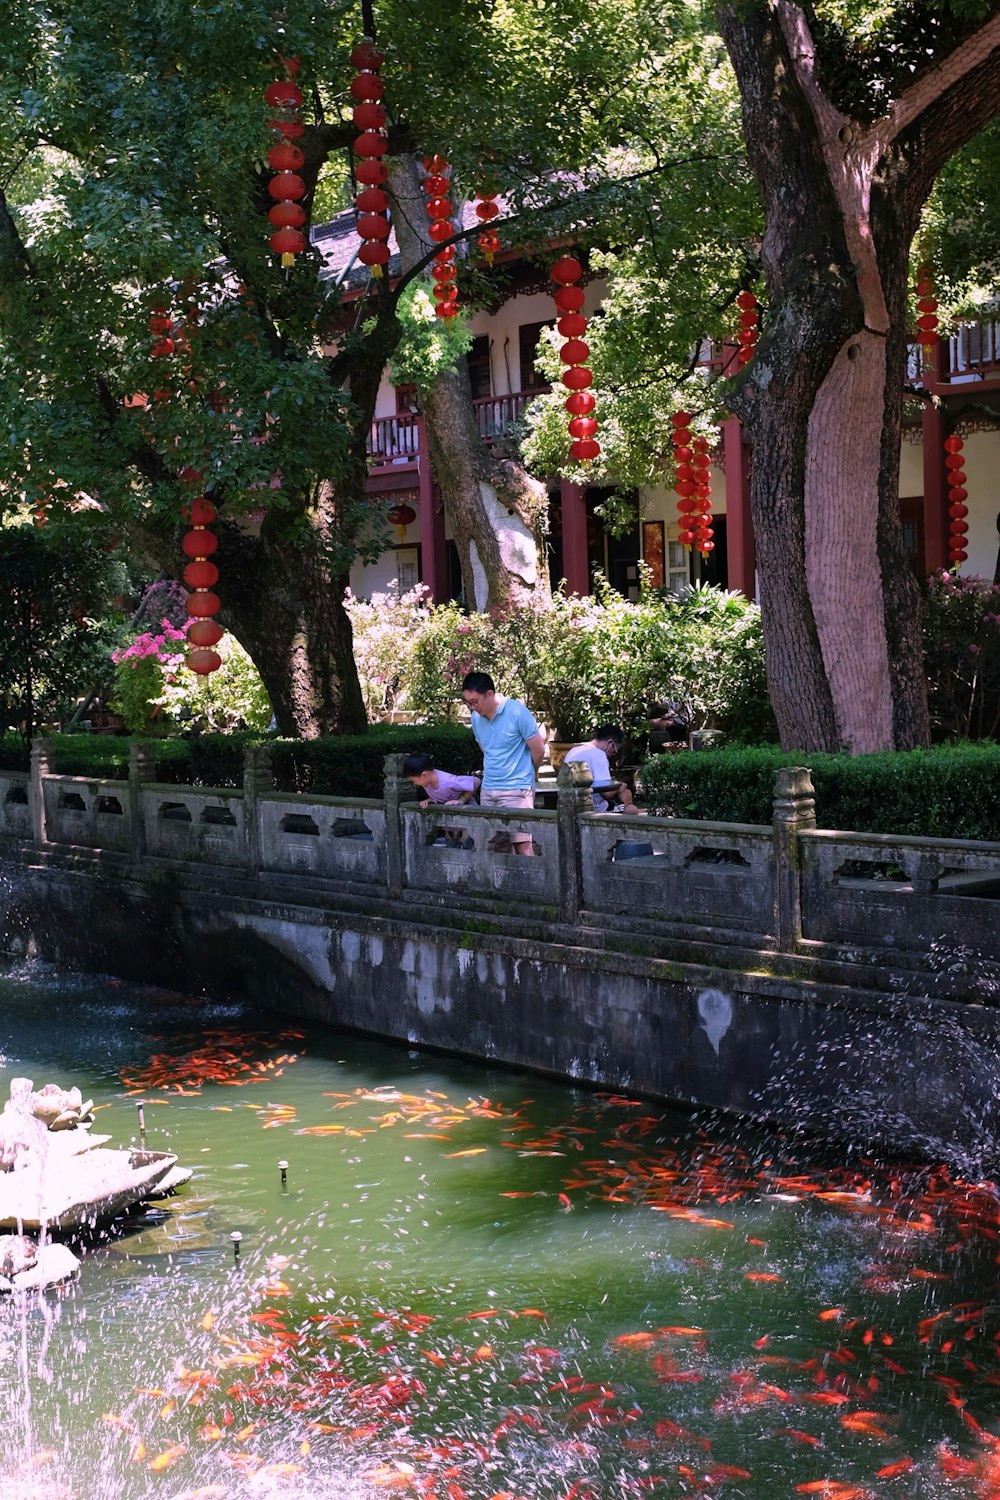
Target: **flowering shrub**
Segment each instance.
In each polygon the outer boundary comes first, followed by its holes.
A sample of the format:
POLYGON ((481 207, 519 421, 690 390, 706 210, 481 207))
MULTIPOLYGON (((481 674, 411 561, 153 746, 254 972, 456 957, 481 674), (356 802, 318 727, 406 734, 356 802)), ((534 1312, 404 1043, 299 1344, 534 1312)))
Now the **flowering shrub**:
POLYGON ((923 613, 923 640, 932 728, 936 738, 969 739, 996 738, 1000 727, 1000 587, 986 579, 940 571, 927 579, 923 613))
POLYGON ((368 719, 372 721, 388 716, 395 709, 402 706, 401 698, 409 674, 414 647, 427 619, 426 602, 431 591, 423 584, 401 594, 397 580, 392 580, 385 593, 376 593, 367 601, 358 599, 348 590, 345 595, 345 607, 352 623, 354 652, 368 719))
POLYGON ((115 685, 112 706, 132 733, 145 733, 158 724, 165 730, 181 724, 207 731, 219 732, 241 728, 264 731, 269 723, 272 710, 260 678, 248 655, 233 637, 225 634, 217 647, 223 666, 205 678, 187 670, 185 663, 188 620, 180 627, 164 616, 157 631, 147 630, 112 655, 115 665, 115 685))
POLYGON ((408 595, 380 595, 366 605, 347 599, 355 629, 355 648, 370 715, 404 706, 424 721, 437 722, 457 717, 463 676, 474 669, 489 672, 503 692, 523 699, 564 740, 578 741, 589 736, 600 721, 620 722, 632 738, 641 738, 653 703, 665 698, 679 703, 690 728, 718 726, 735 738, 758 739, 774 732, 767 700, 759 611, 740 595, 711 589, 696 590, 684 600, 649 593, 633 604, 606 586, 595 599, 556 594, 549 609, 526 607, 466 616, 455 602, 425 610, 408 595))

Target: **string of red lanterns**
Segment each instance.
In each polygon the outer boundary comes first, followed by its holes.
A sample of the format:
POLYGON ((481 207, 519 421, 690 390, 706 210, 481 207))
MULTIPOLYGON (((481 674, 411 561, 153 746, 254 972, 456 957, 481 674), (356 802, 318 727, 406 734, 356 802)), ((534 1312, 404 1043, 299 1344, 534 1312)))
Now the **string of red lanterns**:
POLYGON ((932 368, 934 351, 938 335, 939 321, 937 314, 939 304, 934 295, 934 285, 932 269, 929 264, 923 263, 918 267, 915 288, 917 299, 917 329, 918 339, 922 352, 924 369, 932 368))
POLYGON ((274 172, 268 184, 268 192, 274 201, 268 216, 274 229, 269 242, 273 252, 280 254, 282 267, 294 266, 296 256, 306 248, 307 239, 302 227, 306 222, 306 213, 300 201, 306 193, 306 184, 298 173, 305 160, 302 150, 295 142, 302 137, 304 128, 299 116, 303 95, 294 78, 300 66, 299 58, 285 58, 278 54, 284 76, 271 82, 265 90, 265 101, 275 113, 268 124, 277 141, 267 151, 267 161, 274 172))
POLYGON ((381 278, 390 259, 388 240, 390 229, 387 213, 390 201, 383 187, 388 178, 388 171, 382 159, 387 150, 387 111, 382 101, 385 89, 384 81, 377 75, 385 57, 366 37, 354 47, 350 55, 351 62, 357 71, 349 87, 354 104, 352 120, 360 132, 354 143, 355 177, 359 186, 355 198, 358 234, 362 242, 358 254, 359 261, 368 268, 375 279, 381 278))
POLYGON ((738 364, 741 370, 752 360, 755 352, 758 334, 759 304, 756 296, 750 289, 744 289, 737 295, 736 304, 739 309, 738 364))
POLYGON ((563 372, 562 383, 571 393, 564 404, 570 415, 568 430, 571 438, 570 457, 577 460, 592 460, 599 456, 602 447, 596 437, 598 423, 593 414, 596 404, 591 388, 593 377, 589 368, 590 348, 581 336, 587 332, 588 319, 582 314, 585 293, 578 284, 583 277, 583 268, 575 257, 563 256, 552 266, 550 274, 557 287, 553 298, 560 315, 556 327, 565 340, 560 350, 560 360, 567 367, 563 372))
MULTIPOLYGON (((475 215, 483 225, 488 224, 500 214, 501 210, 496 201, 497 193, 483 190, 475 207, 475 215)), ((492 266, 494 258, 502 246, 499 237, 491 228, 477 236, 477 249, 487 265, 492 266)))
POLYGON ((689 412, 681 410, 672 415, 672 439, 675 465, 674 490, 678 497, 679 527, 678 541, 686 547, 696 547, 703 557, 714 551, 711 498, 709 475, 710 459, 707 439, 690 431, 692 417, 689 412))
POLYGON ((964 465, 963 440, 956 432, 944 439, 945 461, 948 484, 949 518, 949 562, 954 568, 967 560, 966 542, 968 531, 967 519, 968 514, 966 480, 964 465))
POLYGON ((448 195, 450 188, 450 164, 442 155, 434 154, 423 158, 424 173, 423 186, 429 223, 428 236, 431 242, 441 246, 432 264, 431 273, 435 283, 433 290, 436 316, 447 319, 457 315, 459 311, 455 246, 442 244, 454 234, 451 222, 455 207, 448 195))
MULTIPOLYGON (((185 516, 190 522, 191 529, 182 537, 181 547, 188 560, 183 573, 184 581, 191 590, 186 602, 186 611, 191 620, 188 630, 188 643, 195 648, 189 651, 186 664, 196 674, 205 676, 218 669, 223 663, 219 653, 212 648, 222 639, 223 631, 212 617, 220 611, 221 601, 213 590, 219 576, 218 568, 212 560, 218 546, 217 536, 208 528, 217 516, 216 507, 203 495, 197 495, 184 509, 185 516)), ((187 484, 200 487, 203 475, 191 466, 180 471, 180 479, 187 484)))

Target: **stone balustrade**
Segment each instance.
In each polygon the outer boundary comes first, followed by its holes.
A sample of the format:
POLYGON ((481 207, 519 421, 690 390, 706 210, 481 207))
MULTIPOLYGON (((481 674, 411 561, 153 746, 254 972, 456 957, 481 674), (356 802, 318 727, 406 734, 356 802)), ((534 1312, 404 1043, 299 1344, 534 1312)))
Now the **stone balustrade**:
POLYGON ((45 850, 95 851, 130 868, 195 866, 282 885, 343 887, 388 897, 418 895, 456 908, 500 900, 505 909, 561 922, 668 930, 708 940, 804 955, 820 945, 928 954, 943 937, 991 959, 1000 959, 996 901, 1000 894, 1000 844, 817 830, 811 781, 805 768, 783 768, 776 777, 773 824, 755 826, 593 813, 586 766, 565 766, 559 772, 556 810, 509 812, 472 806, 421 808, 401 775, 402 756, 387 756, 383 799, 284 794, 274 791, 266 747, 250 750, 242 789, 193 788, 156 782, 153 746, 133 745, 127 782, 51 774, 45 741, 34 742, 31 774, 0 772, 0 837, 45 850), (534 858, 515 855, 508 836, 513 828, 531 835, 534 858))

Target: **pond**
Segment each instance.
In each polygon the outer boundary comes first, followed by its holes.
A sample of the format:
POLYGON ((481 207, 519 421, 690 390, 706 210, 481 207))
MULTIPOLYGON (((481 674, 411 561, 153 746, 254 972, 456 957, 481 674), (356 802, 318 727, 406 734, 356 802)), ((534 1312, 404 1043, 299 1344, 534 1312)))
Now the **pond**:
POLYGON ((0 975, 0 1085, 19 1075, 79 1087, 98 1102, 96 1129, 122 1146, 138 1135, 136 1103, 143 1104, 148 1145, 173 1151, 195 1172, 187 1188, 85 1245, 77 1283, 41 1298, 0 1300, 0 1496, 75 1500, 397 1495, 446 1500, 616 1500, 618 1496, 855 1497, 975 1496, 1000 1493, 998 1203, 990 1184, 967 1184, 933 1162, 882 1163, 761 1128, 420 1053, 225 1004, 28 966, 0 975))

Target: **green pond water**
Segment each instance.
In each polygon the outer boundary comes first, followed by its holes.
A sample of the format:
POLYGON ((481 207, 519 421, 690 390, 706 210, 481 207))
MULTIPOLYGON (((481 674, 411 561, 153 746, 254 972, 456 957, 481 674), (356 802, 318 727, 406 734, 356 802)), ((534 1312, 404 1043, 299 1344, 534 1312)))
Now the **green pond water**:
POLYGON ((72 1287, 30 1299, 0 1298, 0 1496, 86 1497, 413 1496, 431 1500, 601 1500, 648 1495, 903 1497, 1000 1495, 997 1198, 928 1163, 877 1164, 765 1130, 416 1052, 220 1003, 30 967, 0 974, 0 1089, 14 1076, 77 1085, 99 1105, 94 1129, 121 1146, 138 1137, 136 1101, 143 1101, 148 1146, 172 1150, 195 1174, 182 1192, 82 1246, 83 1270, 72 1287))

